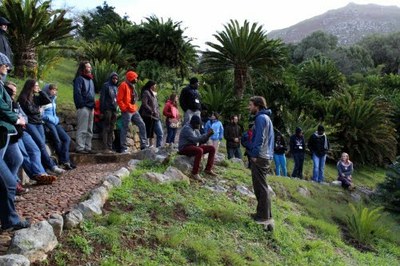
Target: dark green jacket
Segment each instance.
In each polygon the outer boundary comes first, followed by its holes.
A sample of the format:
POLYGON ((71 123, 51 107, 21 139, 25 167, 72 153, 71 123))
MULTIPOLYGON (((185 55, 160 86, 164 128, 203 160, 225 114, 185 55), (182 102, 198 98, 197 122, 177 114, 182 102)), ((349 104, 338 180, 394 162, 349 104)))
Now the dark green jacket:
POLYGON ((4 147, 6 139, 6 135, 9 134, 15 134, 18 132, 17 131, 14 125, 15 125, 18 119, 18 114, 12 110, 12 100, 10 96, 8 94, 5 89, 2 81, 0 81, 0 148, 4 147))

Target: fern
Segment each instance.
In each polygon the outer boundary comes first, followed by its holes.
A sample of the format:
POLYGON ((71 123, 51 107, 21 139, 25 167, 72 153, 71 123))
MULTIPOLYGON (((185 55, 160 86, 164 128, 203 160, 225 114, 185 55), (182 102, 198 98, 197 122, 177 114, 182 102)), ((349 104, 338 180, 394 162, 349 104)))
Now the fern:
POLYGON ((371 210, 366 207, 363 207, 360 205, 357 207, 350 203, 349 205, 351 212, 351 214, 347 216, 347 226, 349 230, 350 235, 355 239, 361 243, 366 244, 372 244, 375 239, 380 236, 384 235, 388 233, 388 229, 385 229, 383 225, 379 223, 382 216, 381 211, 384 207, 379 207, 371 210))

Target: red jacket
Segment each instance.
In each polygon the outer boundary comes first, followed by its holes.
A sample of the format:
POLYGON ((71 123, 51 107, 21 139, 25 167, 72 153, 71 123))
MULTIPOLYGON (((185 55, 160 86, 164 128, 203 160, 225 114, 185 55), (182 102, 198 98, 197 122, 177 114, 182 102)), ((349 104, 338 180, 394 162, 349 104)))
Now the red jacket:
POLYGON ((175 119, 179 119, 180 117, 179 111, 176 105, 170 100, 168 100, 165 105, 163 111, 163 115, 167 117, 168 118, 175 119))

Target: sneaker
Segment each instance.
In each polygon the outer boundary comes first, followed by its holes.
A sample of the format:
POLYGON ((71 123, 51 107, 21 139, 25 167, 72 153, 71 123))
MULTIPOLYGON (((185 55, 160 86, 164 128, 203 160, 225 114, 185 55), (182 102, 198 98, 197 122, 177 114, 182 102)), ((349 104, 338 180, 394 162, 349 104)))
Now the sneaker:
POLYGON ((50 170, 56 174, 56 175, 60 175, 65 173, 67 171, 63 169, 58 167, 59 166, 54 166, 52 170, 50 170))
POLYGON ((92 150, 87 150, 85 151, 89 154, 96 154, 99 152, 92 150))
POLYGON ((198 174, 191 174, 190 177, 195 180, 203 183, 204 181, 204 179, 198 174))
POLYGON ((32 177, 32 179, 36 181, 38 185, 46 185, 51 184, 58 179, 57 178, 57 177, 52 175, 44 174, 40 174, 32 177))
POLYGON ((29 190, 28 188, 24 188, 20 182, 18 182, 16 188, 16 195, 22 195, 30 191, 29 190))
POLYGON ((208 175, 213 176, 217 176, 217 174, 211 170, 205 170, 205 173, 208 175))
POLYGON ((88 154, 88 151, 84 150, 76 150, 75 152, 79 154, 88 154))
POLYGON ((62 166, 63 169, 68 170, 72 170, 76 168, 76 165, 75 167, 70 164, 72 163, 66 162, 68 163, 63 163, 62 166))

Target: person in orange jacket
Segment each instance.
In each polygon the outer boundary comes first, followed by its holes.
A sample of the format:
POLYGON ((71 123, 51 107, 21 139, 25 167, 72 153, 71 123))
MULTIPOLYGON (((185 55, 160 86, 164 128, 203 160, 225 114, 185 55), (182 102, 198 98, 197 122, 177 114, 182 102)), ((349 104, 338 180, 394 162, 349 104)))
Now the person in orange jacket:
POLYGON ((140 144, 140 148, 144 149, 148 147, 147 140, 145 125, 142 118, 138 112, 138 107, 136 103, 139 98, 138 94, 135 87, 138 78, 138 74, 133 71, 128 71, 126 74, 126 79, 122 82, 118 88, 117 97, 117 102, 120 108, 122 115, 122 126, 120 135, 121 149, 122 154, 128 152, 127 142, 126 140, 130 122, 134 123, 139 129, 140 144))

